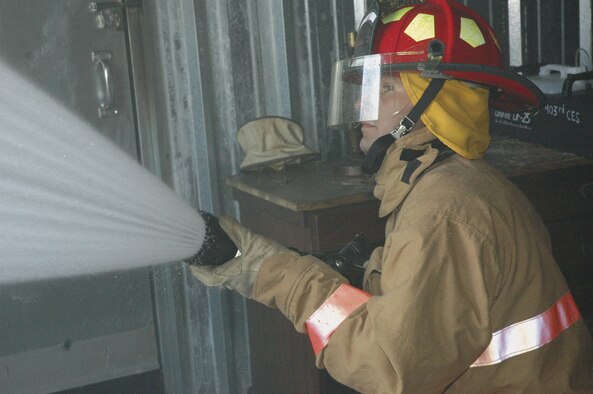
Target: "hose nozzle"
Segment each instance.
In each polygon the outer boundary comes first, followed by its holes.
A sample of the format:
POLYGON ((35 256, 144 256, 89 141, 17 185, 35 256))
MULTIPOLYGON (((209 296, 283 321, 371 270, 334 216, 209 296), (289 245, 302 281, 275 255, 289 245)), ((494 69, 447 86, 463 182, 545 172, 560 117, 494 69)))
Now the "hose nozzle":
POLYGON ((206 230, 204 240, 200 249, 195 255, 186 260, 187 264, 200 266, 219 266, 235 257, 237 254, 238 249, 231 239, 221 227, 217 217, 208 212, 200 210, 199 212, 204 220, 206 230))

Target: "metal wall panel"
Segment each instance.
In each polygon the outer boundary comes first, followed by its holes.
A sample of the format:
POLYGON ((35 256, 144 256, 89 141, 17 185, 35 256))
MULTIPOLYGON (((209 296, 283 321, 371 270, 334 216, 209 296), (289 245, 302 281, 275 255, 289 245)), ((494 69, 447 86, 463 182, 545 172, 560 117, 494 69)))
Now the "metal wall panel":
POLYGON ((168 170, 164 164, 165 178, 195 204, 216 211, 235 212, 232 197, 224 183, 224 178, 238 170, 243 154, 236 140, 236 133, 241 125, 257 117, 275 115, 293 118, 305 127, 305 143, 321 151, 326 156, 341 149, 341 137, 331 136, 330 142, 337 138, 336 144, 328 144, 325 122, 330 73, 333 62, 344 55, 347 32, 354 29, 354 12, 352 4, 336 0, 325 2, 286 0, 281 2, 270 0, 249 1, 177 0, 168 6, 156 6, 159 11, 172 13, 159 21, 165 30, 158 36, 163 54, 171 60, 160 63, 164 76, 163 88, 168 96, 163 104, 170 109, 161 122, 174 134, 164 146, 172 164, 168 170), (192 3, 193 12, 180 16, 180 26, 171 26, 167 19, 172 16, 176 4, 192 3), (188 15, 192 15, 195 25, 191 27, 188 15), (198 184, 211 193, 201 191, 198 184))
MULTIPOLYGON (((154 22, 153 38, 156 46, 160 107, 158 116, 161 150, 160 172, 165 181, 194 206, 211 211, 239 216, 229 188, 225 186, 224 178, 237 172, 242 158, 242 153, 236 141, 236 133, 243 123, 260 116, 277 115, 293 118, 305 127, 305 143, 328 154, 331 149, 341 149, 341 136, 337 133, 328 133, 324 125, 331 65, 345 51, 346 33, 354 28, 353 3, 334 0, 326 2, 287 0, 171 0, 166 2, 150 1, 143 4, 154 22)), ((234 294, 204 288, 180 266, 155 270, 156 308, 160 323, 160 337, 166 340, 168 331, 176 338, 161 347, 167 392, 237 393, 246 391, 250 383, 246 334, 244 301, 234 294), (176 317, 164 317, 166 310, 177 305, 176 317)))
POLYGON ((511 25, 511 40, 518 44, 520 53, 511 53, 514 59, 513 65, 545 64, 550 63, 567 65, 572 66, 576 65, 575 57, 579 48, 583 48, 587 53, 591 53, 590 27, 591 23, 591 0, 572 1, 566 0, 547 1, 541 0, 508 0, 509 8, 514 10, 515 15, 509 14, 513 21, 511 25), (520 11, 520 16, 515 14, 520 11))
POLYGON ((583 48, 591 54, 591 0, 509 0, 505 1, 491 0, 463 0, 462 2, 478 12, 490 23, 497 34, 507 63, 514 66, 543 63, 554 63, 576 66, 575 57, 578 48, 583 48))
POLYGON ((592 29, 592 21, 593 17, 592 12, 592 4, 591 0, 579 0, 579 8, 578 12, 579 18, 579 24, 580 48, 582 48, 590 54, 589 61, 593 55, 592 50, 593 50, 592 43, 593 38, 592 29))

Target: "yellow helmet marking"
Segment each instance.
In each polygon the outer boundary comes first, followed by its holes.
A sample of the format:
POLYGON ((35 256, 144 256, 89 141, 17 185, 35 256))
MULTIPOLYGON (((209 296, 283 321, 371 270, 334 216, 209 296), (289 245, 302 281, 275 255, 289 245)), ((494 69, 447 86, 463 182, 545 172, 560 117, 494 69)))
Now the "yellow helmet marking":
POLYGON ((405 7, 389 14, 383 18, 382 19, 382 23, 385 24, 401 20, 401 19, 406 13, 412 9, 414 8, 412 7, 405 7))
POLYGON ((486 43, 485 39, 481 31, 476 22, 472 19, 461 17, 460 26, 460 38, 466 42, 474 48, 482 45, 486 43))
POLYGON ((435 30, 434 15, 419 13, 412 21, 404 31, 404 33, 417 42, 435 37, 435 30))

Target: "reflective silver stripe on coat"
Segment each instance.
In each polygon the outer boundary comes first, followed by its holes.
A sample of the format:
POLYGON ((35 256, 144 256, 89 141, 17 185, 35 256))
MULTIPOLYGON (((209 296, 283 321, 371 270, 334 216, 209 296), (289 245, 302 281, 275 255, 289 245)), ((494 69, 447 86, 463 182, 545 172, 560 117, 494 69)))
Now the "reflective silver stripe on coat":
POLYGON ((534 317, 514 324, 494 333, 491 342, 482 354, 470 367, 479 367, 497 364, 509 358, 535 350, 542 347, 553 340, 576 321, 580 319, 581 315, 570 292, 568 292, 551 307, 541 314, 534 317))

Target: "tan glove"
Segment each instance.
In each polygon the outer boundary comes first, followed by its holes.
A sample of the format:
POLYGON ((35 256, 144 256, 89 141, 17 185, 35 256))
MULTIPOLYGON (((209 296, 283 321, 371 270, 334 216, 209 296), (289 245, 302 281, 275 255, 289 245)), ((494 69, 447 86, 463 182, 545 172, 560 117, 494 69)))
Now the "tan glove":
POLYGON ((219 266, 190 266, 190 270, 195 277, 207 286, 224 287, 237 292, 247 298, 252 298, 253 286, 259 269, 264 261, 269 257, 291 251, 285 247, 265 237, 252 232, 230 217, 222 216, 219 220, 220 225, 239 249, 240 255, 219 266))

